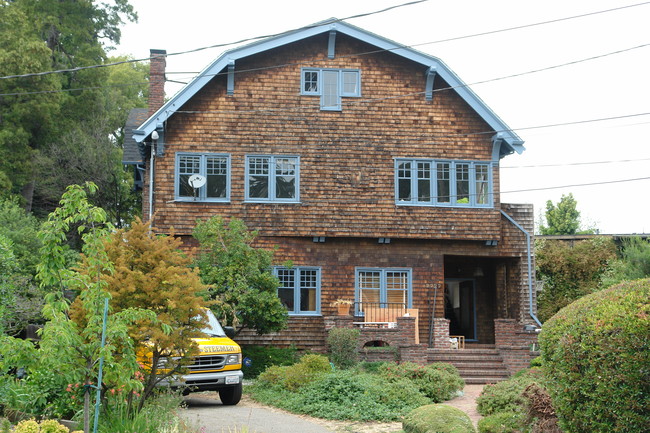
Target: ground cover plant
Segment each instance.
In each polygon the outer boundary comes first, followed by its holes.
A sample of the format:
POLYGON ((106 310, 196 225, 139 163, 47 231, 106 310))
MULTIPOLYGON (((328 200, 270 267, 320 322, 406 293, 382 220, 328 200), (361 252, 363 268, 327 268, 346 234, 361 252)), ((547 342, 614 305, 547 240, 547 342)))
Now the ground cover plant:
POLYGON ((650 300, 650 279, 644 279, 624 283, 584 297, 563 309, 546 323, 540 336, 544 372, 561 427, 564 431, 579 432, 635 432, 646 431, 650 421, 650 300))
MULTIPOLYGON (((369 371, 359 366, 345 370, 325 366, 326 358, 320 355, 309 355, 295 365, 288 367, 271 367, 261 374, 255 383, 248 388, 252 399, 296 413, 330 419, 362 421, 390 421, 399 420, 413 409, 433 402, 432 397, 425 394, 427 392, 435 397, 455 395, 464 385, 458 374, 448 367, 437 365, 422 368, 423 375, 390 373, 390 380, 387 372, 397 371, 397 364, 391 363, 370 366, 369 371), (449 383, 454 383, 458 386, 451 391, 449 383), (435 384, 426 384, 428 380, 436 381, 435 384), (314 372, 309 374, 310 367, 314 372)), ((410 372, 413 367, 408 365, 399 371, 410 372)))
POLYGON ((443 404, 433 404, 420 407, 409 413, 405 418, 403 422, 403 429, 405 433, 474 433, 475 429, 469 416, 459 409, 443 404))

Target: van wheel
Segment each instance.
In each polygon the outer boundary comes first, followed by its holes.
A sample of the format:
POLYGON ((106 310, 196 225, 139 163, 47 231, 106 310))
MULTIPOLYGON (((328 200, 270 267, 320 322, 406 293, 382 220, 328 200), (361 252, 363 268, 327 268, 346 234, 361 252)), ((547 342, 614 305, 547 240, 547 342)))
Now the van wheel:
POLYGON ((224 405, 236 405, 241 400, 242 394, 242 385, 241 383, 233 387, 224 388, 219 391, 219 396, 221 400, 224 405))

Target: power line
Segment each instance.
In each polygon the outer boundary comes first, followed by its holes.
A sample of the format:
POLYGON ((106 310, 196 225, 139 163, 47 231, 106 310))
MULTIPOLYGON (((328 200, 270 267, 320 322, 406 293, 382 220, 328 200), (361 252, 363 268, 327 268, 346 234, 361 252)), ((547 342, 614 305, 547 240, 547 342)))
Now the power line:
MULTIPOLYGON (((410 46, 427 45, 463 39, 516 30, 538 26, 607 13, 650 4, 650 2, 644 2, 623 6, 550 20, 505 28, 433 41, 410 46)), ((325 24, 321 22, 316 24, 305 26, 288 31, 278 33, 247 38, 237 41, 212 45, 173 53, 168 53, 167 56, 173 56, 193 53, 214 48, 218 48, 245 43, 267 38, 274 37, 293 32, 312 28, 325 24)), ((106 67, 124 64, 151 60, 151 56, 140 59, 132 59, 100 65, 94 65, 50 71, 17 75, 0 76, 0 79, 20 78, 46 75, 59 73, 74 72, 87 69, 106 67)), ((376 11, 349 16, 344 18, 331 20, 330 22, 334 23, 373 15, 399 8, 425 2, 429 0, 417 0, 389 7, 376 11)), ((409 46, 403 45, 397 48, 406 48, 409 46)))
POLYGON ((518 190, 504 191, 500 191, 500 194, 518 193, 525 192, 539 191, 556 189, 573 188, 578 187, 593 186, 611 184, 640 181, 650 180, 650 177, 642 177, 640 178, 625 179, 606 181, 596 182, 576 184, 565 185, 534 188, 530 188, 518 190))
MULTIPOLYGON (((119 65, 129 63, 151 60, 151 57, 140 59, 132 59, 104 64, 99 64, 58 70, 7 76, 0 76, 0 79, 22 78, 42 76, 46 75, 81 71, 82 70, 100 68, 119 65)), ((168 56, 173 56, 192 53, 214 48, 227 47, 225 46, 235 45, 278 36, 296 31, 305 30, 317 27, 325 23, 318 23, 291 30, 273 34, 257 36, 243 39, 238 41, 213 45, 179 52, 165 54, 168 56)), ((334 23, 357 18, 365 17, 385 12, 399 8, 425 2, 430 0, 416 0, 392 6, 376 11, 358 14, 339 19, 333 19, 327 23, 334 23)))
POLYGON ((602 161, 578 162, 569 163, 547 164, 526 165, 512 166, 506 166, 500 165, 500 169, 509 169, 532 168, 540 168, 559 167, 572 166, 595 165, 622 163, 639 162, 646 161, 650 161, 650 158, 641 158, 637 159, 616 160, 602 161))

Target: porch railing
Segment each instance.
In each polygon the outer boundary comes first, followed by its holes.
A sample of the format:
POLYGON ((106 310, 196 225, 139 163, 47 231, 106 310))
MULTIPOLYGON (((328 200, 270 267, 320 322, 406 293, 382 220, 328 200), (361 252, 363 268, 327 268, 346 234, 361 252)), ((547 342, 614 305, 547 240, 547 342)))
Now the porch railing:
POLYGON ((407 311, 407 305, 404 303, 380 302, 363 302, 354 302, 354 313, 355 317, 360 318, 365 322, 395 322, 397 317, 403 316, 407 311))

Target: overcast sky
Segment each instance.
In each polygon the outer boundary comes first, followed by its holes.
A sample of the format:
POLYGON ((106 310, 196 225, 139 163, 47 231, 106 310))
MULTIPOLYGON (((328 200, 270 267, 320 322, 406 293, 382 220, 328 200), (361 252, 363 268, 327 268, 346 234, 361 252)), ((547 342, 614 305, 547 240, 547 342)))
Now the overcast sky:
MULTIPOLYGON (((534 204, 537 218, 543 216, 546 200, 558 202, 563 194, 574 193, 584 226, 596 228, 602 233, 650 233, 650 40, 650 2, 615 0, 568 1, 564 0, 529 1, 515 0, 429 0, 364 17, 347 20, 352 24, 441 59, 525 141, 526 151, 521 155, 510 155, 501 161, 501 198, 503 202, 534 204)), ((315 2, 288 0, 129 0, 140 16, 138 24, 129 24, 123 29, 122 43, 113 54, 129 54, 137 58, 147 58, 150 48, 165 49, 170 54, 290 30, 332 17, 343 18, 403 4, 408 0, 355 0, 315 2)), ((229 46, 167 57, 168 79, 186 82, 220 55, 229 46)), ((180 87, 170 83, 165 88, 170 98, 180 87)))

